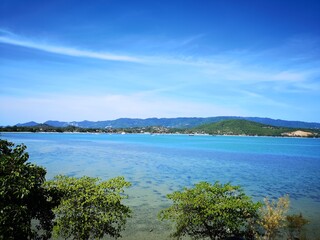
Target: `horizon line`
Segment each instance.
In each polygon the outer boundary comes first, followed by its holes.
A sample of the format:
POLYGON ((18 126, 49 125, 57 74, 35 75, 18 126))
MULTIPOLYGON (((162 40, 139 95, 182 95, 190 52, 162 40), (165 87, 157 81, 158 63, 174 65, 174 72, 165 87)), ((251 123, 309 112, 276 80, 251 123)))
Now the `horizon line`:
POLYGON ((39 122, 31 120, 31 121, 24 122, 20 123, 21 122, 14 124, 16 125, 6 125, 9 126, 13 126, 25 124, 30 123, 42 124, 46 124, 46 122, 50 122, 50 121, 54 122, 65 123, 73 123, 90 122, 94 123, 101 122, 112 121, 116 121, 121 119, 136 120, 142 120, 159 119, 157 120, 166 119, 177 119, 181 118, 198 119, 219 118, 233 118, 250 119, 254 118, 263 119, 267 119, 277 121, 293 122, 308 123, 313 123, 320 124, 320 122, 312 121, 292 120, 288 120, 277 118, 277 119, 269 117, 258 117, 238 116, 213 116, 209 117, 156 117, 140 118, 136 118, 122 117, 114 119, 100 120, 95 120, 97 121, 91 120, 81 120, 77 121, 75 120, 71 121, 51 120, 47 120, 43 122, 39 122))

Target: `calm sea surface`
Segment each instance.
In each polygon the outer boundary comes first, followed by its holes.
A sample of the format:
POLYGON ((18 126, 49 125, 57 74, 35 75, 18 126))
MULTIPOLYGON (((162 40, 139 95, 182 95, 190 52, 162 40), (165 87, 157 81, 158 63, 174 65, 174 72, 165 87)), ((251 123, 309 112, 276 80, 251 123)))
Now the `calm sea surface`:
POLYGON ((84 175, 106 179, 117 176, 124 176, 133 186, 125 191, 130 195, 127 204, 131 206, 134 212, 133 218, 128 222, 127 229, 123 234, 123 239, 167 239, 170 232, 170 223, 162 223, 157 220, 157 212, 170 204, 166 198, 166 194, 201 181, 207 181, 213 183, 217 181, 224 183, 230 182, 235 185, 241 185, 248 195, 252 196, 255 201, 261 201, 264 197, 277 198, 285 194, 289 194, 291 201, 291 213, 297 213, 302 212, 311 222, 308 227, 308 237, 312 239, 320 235, 320 139, 281 138, 261 137, 208 136, 168 135, 155 135, 141 134, 133 135, 85 134, 1 133, 0 138, 9 140, 17 144, 24 143, 30 155, 30 161, 46 168, 48 180, 58 174, 80 177, 84 175))

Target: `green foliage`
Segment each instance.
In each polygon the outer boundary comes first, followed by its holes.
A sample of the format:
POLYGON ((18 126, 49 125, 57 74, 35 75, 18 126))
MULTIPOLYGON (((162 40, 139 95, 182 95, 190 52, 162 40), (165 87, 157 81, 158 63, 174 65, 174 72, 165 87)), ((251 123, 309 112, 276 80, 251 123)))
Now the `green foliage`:
POLYGON ((57 216, 55 230, 56 235, 60 235, 66 238, 79 239, 96 239, 103 238, 105 234, 116 238, 121 237, 120 232, 124 229, 127 219, 131 214, 131 210, 126 206, 122 204, 122 200, 128 198, 124 193, 123 187, 130 187, 130 183, 125 181, 123 177, 114 178, 107 181, 102 181, 98 178, 84 177, 78 178, 63 176, 57 176, 55 179, 47 183, 50 188, 56 188, 65 193, 60 205, 54 210, 57 216))
POLYGON ((304 226, 309 223, 309 221, 303 217, 301 213, 298 215, 290 215, 286 216, 289 239, 300 239, 301 237, 301 232, 304 226))
POLYGON ((259 223, 262 227, 264 231, 264 235, 265 239, 274 239, 280 234, 280 230, 286 226, 286 215, 285 215, 289 209, 290 201, 288 195, 281 197, 276 201, 269 201, 266 197, 264 200, 264 204, 262 208, 260 210, 260 218, 259 223))
MULTIPOLYGON (((45 124, 38 124, 40 125, 30 126, 14 126, 0 127, 0 131, 3 132, 34 132, 32 133, 41 132, 55 132, 59 133, 64 132, 85 132, 89 131, 88 129, 84 129, 73 126, 61 127, 55 127, 45 124)), ((90 132, 96 132, 96 129, 90 129, 90 132)))
POLYGON ((265 136, 281 136, 282 133, 287 132, 291 132, 296 129, 285 128, 266 125, 260 123, 244 120, 239 119, 235 120, 232 120, 225 120, 220 122, 202 125, 193 129, 193 131, 201 132, 211 134, 224 135, 222 134, 231 135, 249 135, 254 136, 252 135, 265 136))
POLYGON ((173 237, 181 238, 183 236, 188 235, 195 239, 203 238, 218 239, 224 239, 228 237, 245 237, 248 239, 253 238, 254 234, 253 226, 257 217, 257 211, 261 203, 253 203, 249 197, 245 195, 242 189, 238 186, 233 186, 229 184, 222 185, 218 181, 213 185, 206 182, 200 182, 190 189, 186 188, 182 191, 178 191, 166 196, 173 201, 173 205, 159 213, 160 220, 170 220, 176 223, 176 230, 173 235, 173 237))
MULTIPOLYGON (((29 126, 14 126, 0 127, 0 132, 54 132, 58 133, 65 132, 104 133, 146 133, 144 132, 153 133, 179 133, 186 134, 203 133, 217 135, 242 135, 275 136, 283 136, 283 134, 298 130, 297 128, 280 127, 253 122, 260 119, 250 118, 254 121, 250 121, 242 119, 229 119, 233 117, 216 117, 212 118, 207 118, 203 119, 193 118, 189 119, 183 118, 172 119, 167 122, 166 120, 154 119, 154 121, 147 121, 149 124, 143 124, 139 121, 135 122, 134 121, 126 127, 119 127, 127 122, 125 121, 114 125, 112 124, 108 124, 114 126, 105 128, 106 124, 101 127, 101 122, 95 124, 83 125, 88 127, 61 126, 65 124, 51 123, 53 124, 60 125, 55 127, 47 124, 41 124, 29 126), (158 120, 163 123, 157 125, 158 120), (202 125, 195 127, 195 126, 200 124, 202 125)), ((306 137, 320 137, 320 130, 315 128, 309 129, 301 127, 311 133, 313 133, 306 137)), ((284 122, 289 126, 300 126, 299 122, 284 122)), ((268 122, 276 124, 277 120, 266 121, 269 119, 262 119, 262 122, 268 122)))
POLYGON ((58 191, 54 188, 49 190, 43 186, 46 172, 44 168, 35 165, 27 162, 29 155, 25 151, 26 147, 23 145, 17 145, 14 149, 14 144, 4 140, 0 140, 0 227, 0 239, 50 239, 53 226, 52 221, 54 217, 52 208, 58 205, 60 196, 58 191), (36 223, 36 229, 33 230, 31 222, 33 219, 36 223), (37 230, 42 230, 40 234, 37 230))

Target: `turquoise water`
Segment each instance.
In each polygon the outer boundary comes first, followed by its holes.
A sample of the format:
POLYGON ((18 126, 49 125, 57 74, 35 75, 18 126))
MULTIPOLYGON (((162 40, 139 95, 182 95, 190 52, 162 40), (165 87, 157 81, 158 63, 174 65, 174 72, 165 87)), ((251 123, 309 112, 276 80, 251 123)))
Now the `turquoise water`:
POLYGON ((257 202, 265 197, 276 198, 285 194, 290 194, 292 214, 302 212, 311 222, 308 227, 308 235, 310 239, 320 235, 320 139, 282 138, 260 137, 212 136, 159 135, 137 134, 135 135, 83 134, 3 133, 0 137, 16 143, 23 143, 27 145, 30 156, 30 161, 45 167, 47 171, 48 180, 58 174, 65 174, 78 177, 85 175, 106 179, 121 175, 132 183, 132 187, 126 191, 130 197, 127 203, 134 209, 134 217, 129 221, 127 229, 124 233, 123 239, 168 239, 171 225, 157 221, 157 214, 160 209, 168 206, 169 202, 165 199, 166 194, 201 181, 214 182, 218 180, 223 183, 230 182, 236 185, 241 185, 257 202))

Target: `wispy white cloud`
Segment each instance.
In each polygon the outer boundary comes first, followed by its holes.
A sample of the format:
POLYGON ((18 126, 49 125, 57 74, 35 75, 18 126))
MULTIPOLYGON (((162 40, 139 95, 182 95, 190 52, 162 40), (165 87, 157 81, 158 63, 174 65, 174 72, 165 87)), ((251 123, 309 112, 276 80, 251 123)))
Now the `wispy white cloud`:
POLYGON ((136 57, 121 55, 113 54, 102 52, 98 52, 80 49, 69 47, 59 46, 37 42, 27 39, 21 37, 7 31, 1 30, 2 36, 0 36, 0 42, 2 43, 19 46, 43 51, 52 53, 76 57, 81 57, 112 61, 138 62, 142 62, 142 59, 136 57))
MULTIPOLYGON (((59 66, 48 64, 40 70, 37 62, 20 61, 16 63, 11 60, 6 61, 0 66, 1 72, 1 102, 11 104, 0 106, 0 112, 17 114, 22 115, 18 118, 30 120, 42 113, 46 120, 55 116, 63 117, 67 120, 82 120, 88 118, 92 120, 102 120, 123 117, 164 117, 187 116, 242 115, 258 115, 263 111, 267 117, 274 112, 285 115, 290 111, 296 114, 298 108, 304 108, 312 98, 314 103, 319 102, 320 79, 319 60, 304 62, 293 62, 284 58, 278 60, 277 56, 281 54, 281 48, 276 55, 276 48, 267 54, 246 50, 231 51, 210 56, 177 55, 174 51, 164 51, 154 56, 151 52, 145 51, 138 57, 112 55, 51 44, 23 38, 12 33, 0 31, 0 42, 60 54, 77 57, 87 57, 105 60, 123 61, 124 64, 103 68, 109 64, 87 65, 86 61, 71 67, 67 63, 59 66), (61 96, 47 97, 55 91, 61 93, 61 96), (140 62, 144 64, 125 65, 126 62, 140 62), (92 96, 96 94, 107 94, 104 96, 92 96), (28 109, 24 110, 24 106, 33 106, 28 109), (21 96, 15 97, 11 99, 7 96, 21 96)), ((181 42, 182 47, 191 43, 202 35, 181 42)), ((128 48, 123 48, 124 52, 130 52, 128 48)), ((309 114, 313 118, 313 107, 309 114)))
MULTIPOLYGON (((264 52, 259 53, 248 50, 244 50, 230 51, 212 56, 202 57, 167 55, 165 54, 156 56, 144 55, 138 56, 120 55, 94 51, 85 50, 72 47, 60 46, 40 41, 31 40, 15 34, 9 31, 0 29, 0 43, 2 43, 30 48, 53 53, 58 54, 76 57, 81 57, 98 59, 112 61, 137 62, 142 62, 151 66, 161 67, 170 71, 169 65, 172 71, 176 71, 172 68, 180 69, 184 68, 188 71, 192 71, 200 77, 202 77, 202 82, 211 81, 220 81, 231 82, 234 84, 246 84, 262 82, 287 83, 287 84, 298 83, 297 86, 305 86, 304 89, 308 88, 308 81, 320 75, 319 71, 314 71, 320 67, 319 63, 314 66, 305 66, 301 68, 296 68, 296 66, 278 66, 272 63, 272 59, 266 60, 261 56, 264 52)), ((202 33, 179 41, 174 45, 184 46, 204 36, 202 33)), ((274 48, 271 52, 277 52, 274 48)))
MULTIPOLYGON (((284 66, 278 65, 271 60, 248 61, 249 55, 246 60, 242 61, 242 57, 237 55, 233 57, 228 54, 227 56, 219 55, 219 57, 195 58, 190 57, 188 58, 165 57, 149 58, 146 62, 153 65, 160 64, 164 66, 175 66, 181 69, 185 68, 184 72, 194 72, 193 76, 196 77, 198 83, 217 83, 227 85, 257 84, 259 83, 263 84, 267 83, 271 87, 273 87, 280 84, 283 90, 285 86, 291 87, 290 86, 294 85, 298 88, 300 86, 304 86, 305 89, 314 84, 314 79, 319 78, 320 74, 318 69, 320 65, 316 63, 296 66, 294 65, 284 66)), ((190 77, 189 80, 195 82, 190 77)))
POLYGON ((269 96, 269 97, 262 94, 251 91, 245 90, 237 90, 234 92, 242 94, 244 96, 242 101, 253 103, 259 103, 260 106, 271 106, 279 108, 287 109, 292 108, 296 108, 284 102, 277 101, 273 99, 269 96))
POLYGON ((194 41, 202 38, 206 35, 204 34, 197 34, 199 35, 195 35, 187 38, 183 41, 182 40, 182 44, 186 45, 187 44, 194 42, 194 41))

